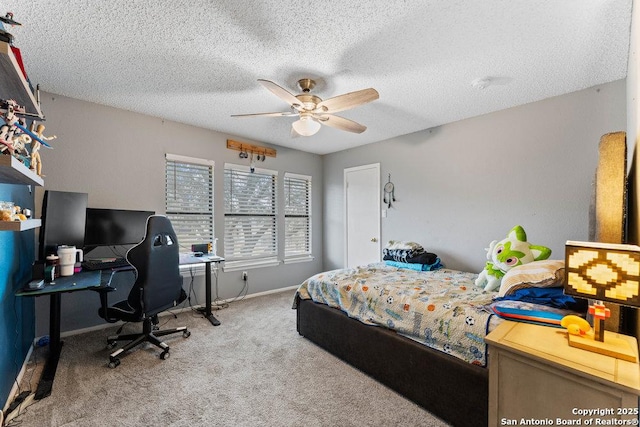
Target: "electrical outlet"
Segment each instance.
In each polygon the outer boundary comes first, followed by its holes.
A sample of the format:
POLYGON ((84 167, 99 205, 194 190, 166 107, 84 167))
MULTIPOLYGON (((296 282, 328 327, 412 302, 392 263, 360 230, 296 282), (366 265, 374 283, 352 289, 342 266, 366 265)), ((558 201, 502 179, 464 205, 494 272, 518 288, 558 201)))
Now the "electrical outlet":
POLYGON ((248 273, 247 271, 243 271, 242 274, 242 279, 243 281, 247 281, 248 279, 248 273))

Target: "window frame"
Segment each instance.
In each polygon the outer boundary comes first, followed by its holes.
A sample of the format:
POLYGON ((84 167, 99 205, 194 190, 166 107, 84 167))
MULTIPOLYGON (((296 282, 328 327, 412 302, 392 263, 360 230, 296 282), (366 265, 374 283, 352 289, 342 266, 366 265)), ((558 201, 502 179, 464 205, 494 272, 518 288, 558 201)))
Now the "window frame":
POLYGON ((279 172, 275 170, 256 168, 252 172, 250 167, 231 163, 225 163, 224 168, 224 244, 224 253, 225 263, 223 267, 225 271, 232 271, 244 268, 251 268, 271 266, 275 266, 280 264, 278 252, 279 230, 278 224, 279 220, 278 204, 279 198, 278 184, 279 172), (264 175, 268 175, 271 179, 271 212, 267 213, 258 211, 250 212, 251 206, 251 201, 240 208, 241 212, 232 212, 228 211, 230 201, 228 199, 228 171, 235 172, 245 177, 249 177, 255 174, 264 175), (271 218, 272 224, 269 229, 273 240, 269 245, 270 251, 265 253, 250 256, 231 254, 228 251, 233 250, 234 246, 230 239, 229 218, 257 218, 266 217, 271 218))
POLYGON ((312 227, 313 223, 312 218, 312 176, 288 172, 285 171, 283 181, 284 227, 284 249, 283 259, 285 263, 306 262, 314 259, 313 254, 312 227), (307 251, 288 255, 287 250, 287 218, 307 218, 307 226, 306 239, 307 251), (306 182, 306 214, 294 213, 288 213, 287 210, 289 208, 287 190, 288 180, 302 181, 306 182))
MULTIPOLYGON (((213 243, 215 236, 214 184, 215 161, 211 160, 184 156, 167 153, 165 155, 165 214, 171 221, 177 236, 180 248, 180 252, 191 252, 191 244, 198 243, 213 243), (190 210, 182 210, 170 208, 169 198, 170 196, 169 190, 170 180, 169 182, 170 163, 177 165, 181 164, 185 167, 204 167, 208 167, 209 173, 208 187, 209 187, 207 207, 205 209, 196 211, 190 210), (181 231, 183 222, 177 216, 186 214, 186 216, 195 215, 205 216, 210 228, 210 234, 201 240, 197 238, 198 234, 194 233, 199 227, 193 227, 188 238, 185 238, 185 233, 181 231)), ((189 190, 186 186, 178 191, 177 187, 174 191, 175 195, 180 191, 189 190)))

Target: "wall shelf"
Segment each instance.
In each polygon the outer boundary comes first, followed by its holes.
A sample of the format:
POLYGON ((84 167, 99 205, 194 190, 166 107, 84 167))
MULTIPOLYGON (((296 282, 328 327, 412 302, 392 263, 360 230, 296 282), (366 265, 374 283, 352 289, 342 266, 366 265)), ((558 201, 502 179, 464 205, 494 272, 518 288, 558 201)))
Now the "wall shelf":
POLYGON ((24 231, 36 228, 41 226, 41 219, 28 219, 23 221, 0 221, 0 231, 24 231))
POLYGON ((25 107, 25 113, 34 114, 41 118, 43 117, 40 107, 26 80, 23 75, 18 63, 9 44, 5 42, 0 42, 0 99, 6 100, 11 99, 15 100, 19 105, 25 107))
POLYGON ((0 183, 15 184, 30 185, 43 186, 44 182, 42 178, 25 166, 24 164, 14 157, 10 155, 0 155, 0 183))

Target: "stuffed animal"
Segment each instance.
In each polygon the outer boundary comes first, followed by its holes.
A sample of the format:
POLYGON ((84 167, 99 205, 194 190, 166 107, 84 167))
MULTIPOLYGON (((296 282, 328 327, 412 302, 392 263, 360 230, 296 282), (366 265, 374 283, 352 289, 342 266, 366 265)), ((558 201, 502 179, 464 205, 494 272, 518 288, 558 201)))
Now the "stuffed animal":
POLYGON ((487 262, 485 268, 479 275, 475 282, 477 286, 483 287, 487 291, 493 291, 499 289, 502 278, 506 272, 515 266, 546 259, 551 255, 551 249, 543 246, 530 245, 527 241, 527 237, 523 228, 519 225, 512 228, 507 237, 499 242, 495 240, 490 243, 490 247, 487 250, 487 262))

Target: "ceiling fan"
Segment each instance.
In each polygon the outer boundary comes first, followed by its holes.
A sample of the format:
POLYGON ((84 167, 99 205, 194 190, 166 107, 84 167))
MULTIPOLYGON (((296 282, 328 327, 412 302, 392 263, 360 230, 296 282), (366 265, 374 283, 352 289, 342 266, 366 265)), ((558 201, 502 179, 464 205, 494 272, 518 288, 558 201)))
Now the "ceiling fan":
POLYGON ((322 124, 341 130, 357 133, 361 133, 366 130, 366 126, 342 117, 334 115, 334 113, 350 109, 378 99, 379 95, 375 89, 369 88, 340 95, 324 100, 315 95, 308 93, 315 87, 316 83, 313 79, 305 78, 297 81, 302 94, 294 95, 274 82, 262 79, 257 81, 291 106, 291 111, 281 112, 232 115, 232 117, 250 117, 261 116, 282 117, 299 116, 298 120, 292 123, 291 137, 310 136, 318 132, 322 124))

